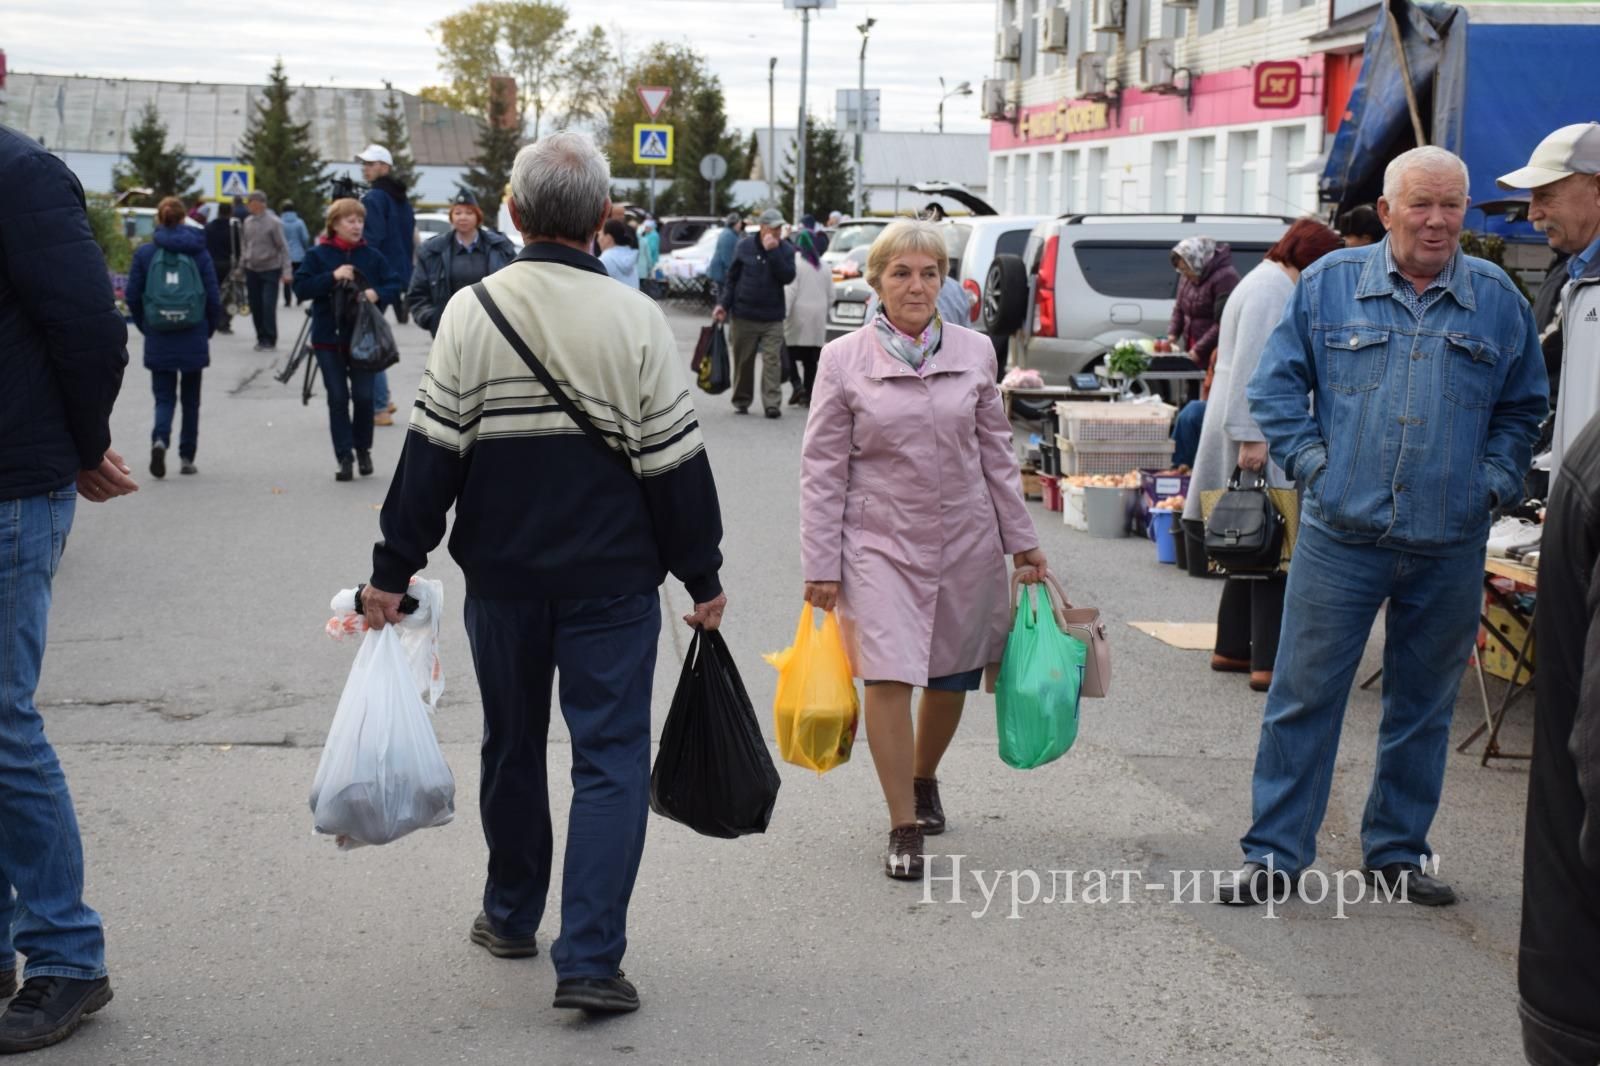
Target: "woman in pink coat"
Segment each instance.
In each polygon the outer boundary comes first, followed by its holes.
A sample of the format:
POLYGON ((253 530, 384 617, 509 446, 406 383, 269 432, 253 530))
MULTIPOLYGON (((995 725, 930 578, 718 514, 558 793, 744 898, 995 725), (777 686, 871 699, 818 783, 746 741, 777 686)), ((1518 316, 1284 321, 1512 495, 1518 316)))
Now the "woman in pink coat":
POLYGON ((937 788, 936 769, 958 726, 966 693, 979 687, 985 667, 1000 660, 1010 623, 1006 553, 1031 582, 1046 564, 1023 501, 1010 429, 997 388, 993 347, 984 335, 939 320, 934 306, 948 263, 942 231, 928 222, 895 221, 872 243, 865 278, 879 295, 880 311, 859 329, 823 348, 801 456, 801 536, 806 602, 838 612, 854 674, 864 680, 868 741, 889 809, 891 832, 884 870, 895 879, 921 879, 924 834, 941 833, 946 826, 937 788), (909 703, 913 686, 923 688, 914 736, 909 703))

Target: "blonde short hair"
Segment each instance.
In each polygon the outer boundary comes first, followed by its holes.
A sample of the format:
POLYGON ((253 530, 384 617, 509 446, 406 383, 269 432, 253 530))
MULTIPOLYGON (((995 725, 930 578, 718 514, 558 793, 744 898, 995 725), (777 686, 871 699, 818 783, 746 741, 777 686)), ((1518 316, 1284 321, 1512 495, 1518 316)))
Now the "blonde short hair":
POLYGON ((949 261, 943 228, 933 223, 921 220, 901 219, 890 223, 871 244, 866 263, 865 279, 872 289, 878 290, 880 279, 895 259, 908 254, 928 255, 937 261, 941 278, 948 273, 949 261))
POLYGON ((326 225, 325 232, 330 237, 335 236, 335 224, 345 217, 352 215, 365 219, 366 209, 360 201, 352 198, 341 198, 333 201, 329 206, 326 213, 326 225))

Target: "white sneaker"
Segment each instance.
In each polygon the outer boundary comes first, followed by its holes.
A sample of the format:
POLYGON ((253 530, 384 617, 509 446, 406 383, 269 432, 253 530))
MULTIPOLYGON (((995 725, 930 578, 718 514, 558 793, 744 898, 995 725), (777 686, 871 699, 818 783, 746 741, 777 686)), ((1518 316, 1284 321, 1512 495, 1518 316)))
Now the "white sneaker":
POLYGON ((1492 528, 1487 542, 1487 554, 1491 557, 1505 557, 1511 548, 1539 544, 1542 534, 1542 527, 1525 519, 1506 517, 1496 522, 1492 528))

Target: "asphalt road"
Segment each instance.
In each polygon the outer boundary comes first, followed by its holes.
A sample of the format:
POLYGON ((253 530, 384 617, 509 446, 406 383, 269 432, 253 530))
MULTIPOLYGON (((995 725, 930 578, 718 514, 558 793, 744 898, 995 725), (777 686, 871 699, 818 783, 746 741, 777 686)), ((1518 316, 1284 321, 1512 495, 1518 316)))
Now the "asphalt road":
MULTIPOLYGON (((1076 601, 1102 608, 1116 649, 1112 698, 1085 702, 1079 743, 1064 759, 1032 772, 1011 771, 996 756, 992 698, 977 694, 941 776, 952 832, 931 842, 963 859, 959 889, 889 883, 879 870, 887 822, 867 751, 824 778, 786 765, 776 817, 766 836, 721 842, 652 817, 625 965, 645 1001, 639 1014, 597 1023, 550 1007, 555 978, 546 960, 498 961, 467 942, 486 858, 474 802, 480 713, 459 611, 463 580, 442 549, 428 569, 451 597, 442 650, 449 686, 436 724, 457 781, 457 820, 385 847, 342 853, 312 833, 306 793, 356 645, 324 636, 330 596, 366 576, 377 515, 404 429, 378 429, 377 477, 336 485, 321 395, 307 409, 243 335, 217 342, 206 383, 197 478, 144 474, 151 402, 137 344, 114 420, 115 442, 137 466, 142 491, 107 505, 83 504, 58 578, 41 704, 70 777, 86 841, 89 901, 105 915, 116 1000, 68 1043, 36 1056, 41 1063, 314 1064, 1038 1061, 1089 1064, 1513 1063, 1520 1060, 1514 988, 1525 767, 1452 754, 1433 842, 1464 901, 1438 912, 1402 904, 1289 904, 1272 914, 1173 899, 1171 871, 1228 869, 1237 863, 1262 700, 1237 677, 1210 673, 1204 653, 1173 649, 1127 627, 1132 620, 1210 621, 1219 587, 1158 565, 1147 542, 1090 540, 1031 503, 1048 555, 1076 601), (1053 870, 1075 871, 1074 901, 1011 905, 1053 870), (1096 870, 1113 878, 1106 903, 1085 888, 1096 870)), ((759 655, 787 644, 799 609, 796 479, 803 418, 735 418, 726 397, 701 397, 701 417, 722 496, 729 609, 724 628, 766 730, 775 676, 759 655)), ((1330 873, 1360 866, 1358 828, 1374 756, 1379 695, 1353 695, 1318 867, 1330 873)), ((688 634, 675 623, 663 632, 655 705, 660 730, 688 634)), ((421 373, 426 335, 405 326, 394 393, 407 397, 421 373)), ((567 801, 565 731, 552 730, 558 845, 567 801)), ((1464 685, 1455 730, 1461 738, 1481 716, 1474 689, 1464 685)), ((1526 750, 1529 713, 1513 711, 1505 747, 1526 750)), ((699 322, 673 312, 686 357, 699 322)), ((688 609, 681 587, 663 589, 669 619, 688 609)))

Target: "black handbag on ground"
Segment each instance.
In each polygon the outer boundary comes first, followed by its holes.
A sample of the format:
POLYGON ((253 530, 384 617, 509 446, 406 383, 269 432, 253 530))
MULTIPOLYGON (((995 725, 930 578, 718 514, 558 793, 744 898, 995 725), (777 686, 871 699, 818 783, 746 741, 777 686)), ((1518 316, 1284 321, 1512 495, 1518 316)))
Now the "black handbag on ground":
POLYGON ((1269 495, 1265 478, 1259 473, 1248 473, 1236 466, 1227 489, 1217 502, 1206 522, 1204 540, 1206 555, 1223 571, 1233 577, 1265 577, 1277 572, 1281 563, 1286 524, 1269 495), (1242 484, 1247 477, 1255 483, 1249 485, 1242 484))

